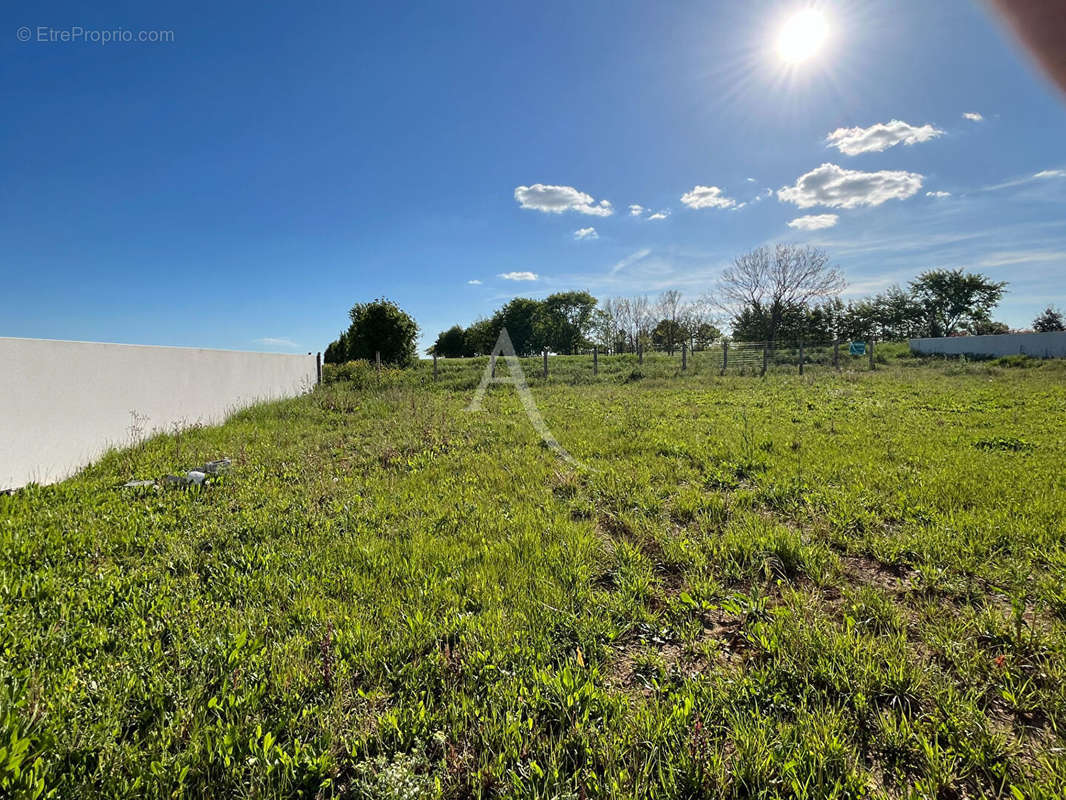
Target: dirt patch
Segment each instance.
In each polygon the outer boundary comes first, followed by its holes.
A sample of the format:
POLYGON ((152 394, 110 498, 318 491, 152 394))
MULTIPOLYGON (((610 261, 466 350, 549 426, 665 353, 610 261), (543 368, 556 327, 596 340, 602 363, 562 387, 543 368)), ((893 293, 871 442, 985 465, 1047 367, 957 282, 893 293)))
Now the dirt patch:
POLYGON ((882 590, 894 597, 899 597, 910 591, 913 585, 913 571, 905 568, 889 566, 871 557, 863 555, 840 556, 844 577, 852 583, 872 586, 882 590))

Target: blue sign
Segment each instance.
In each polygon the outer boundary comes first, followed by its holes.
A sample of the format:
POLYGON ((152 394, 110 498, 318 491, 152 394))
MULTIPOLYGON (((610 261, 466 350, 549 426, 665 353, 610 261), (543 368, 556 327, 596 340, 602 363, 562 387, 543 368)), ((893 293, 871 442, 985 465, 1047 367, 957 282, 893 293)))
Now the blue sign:
POLYGON ((853 356, 862 356, 866 354, 866 342, 851 342, 849 348, 849 354, 853 356))

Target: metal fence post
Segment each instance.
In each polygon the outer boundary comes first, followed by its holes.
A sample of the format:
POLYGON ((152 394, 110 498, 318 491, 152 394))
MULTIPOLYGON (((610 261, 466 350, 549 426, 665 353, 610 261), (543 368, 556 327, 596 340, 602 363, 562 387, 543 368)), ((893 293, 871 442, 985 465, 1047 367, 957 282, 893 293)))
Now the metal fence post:
POLYGON ((496 360, 497 356, 494 354, 490 356, 491 368, 491 377, 495 379, 496 364, 496 360))
POLYGON ((546 347, 543 351, 543 377, 546 381, 548 377, 548 351, 546 347))
POLYGON ((379 372, 381 368, 381 362, 380 351, 375 351, 375 357, 376 367, 379 372))
POLYGON ((316 355, 316 368, 317 384, 322 384, 322 356, 320 351, 316 355))
POLYGON ((799 343, 799 374, 802 375, 804 374, 804 346, 802 338, 799 343))
POLYGON ((682 371, 687 370, 687 343, 683 342, 681 347, 682 365, 682 371))
POLYGON ((833 344, 833 365, 835 369, 839 369, 839 338, 835 338, 833 344))
POLYGON ((722 371, 723 375, 725 373, 728 365, 728 349, 729 345, 728 341, 723 341, 723 348, 722 371))
POLYGON ((642 343, 638 341, 637 348, 638 360, 638 364, 643 365, 643 347, 642 343))
POLYGON ((874 341, 872 337, 868 342, 867 345, 869 360, 869 367, 870 371, 875 370, 874 355, 874 341))
POLYGON ((594 376, 598 375, 598 348, 594 344, 593 351, 593 372, 594 376))

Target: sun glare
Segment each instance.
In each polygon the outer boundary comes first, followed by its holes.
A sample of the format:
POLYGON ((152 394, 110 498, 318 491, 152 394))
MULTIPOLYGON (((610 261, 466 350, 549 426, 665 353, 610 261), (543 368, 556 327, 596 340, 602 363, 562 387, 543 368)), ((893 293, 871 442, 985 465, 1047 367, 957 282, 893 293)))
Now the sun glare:
POLYGON ((795 65, 803 62, 815 55, 822 47, 828 35, 829 29, 825 15, 816 9, 808 8, 789 18, 780 30, 777 40, 777 51, 780 58, 788 64, 795 65))

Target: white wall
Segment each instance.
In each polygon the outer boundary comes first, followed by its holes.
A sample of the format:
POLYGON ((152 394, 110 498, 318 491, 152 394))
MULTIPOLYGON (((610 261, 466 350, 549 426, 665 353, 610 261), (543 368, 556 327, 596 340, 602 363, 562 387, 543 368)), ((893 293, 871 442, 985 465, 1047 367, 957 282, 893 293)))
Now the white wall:
POLYGON ((1022 354, 1044 358, 1066 358, 1066 332, 1053 332, 1051 333, 1032 333, 932 338, 910 339, 910 350, 924 354, 946 354, 950 355, 999 356, 1022 354))
POLYGON ((220 423, 230 412, 259 401, 293 396, 311 388, 317 380, 316 357, 312 356, 0 337, 0 489, 19 487, 29 482, 48 483, 60 480, 97 458, 110 447, 130 444, 134 412, 145 435, 180 425, 220 423))

